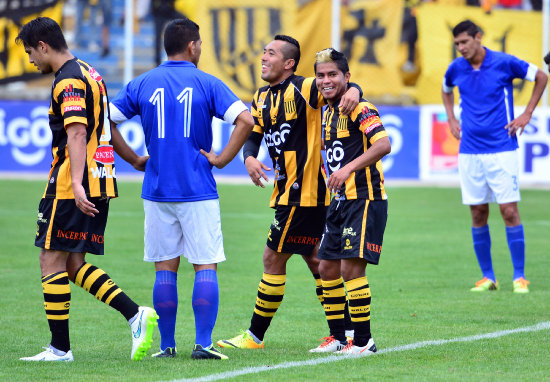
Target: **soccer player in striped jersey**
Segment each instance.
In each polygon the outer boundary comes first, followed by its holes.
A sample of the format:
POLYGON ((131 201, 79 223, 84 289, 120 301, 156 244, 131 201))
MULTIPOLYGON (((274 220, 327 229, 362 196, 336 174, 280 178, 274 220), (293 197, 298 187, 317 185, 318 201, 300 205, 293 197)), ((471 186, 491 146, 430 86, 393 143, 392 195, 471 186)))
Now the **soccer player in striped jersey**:
POLYGON ((387 195, 385 190, 381 159, 391 151, 390 140, 383 126, 376 107, 363 98, 349 116, 342 115, 340 108, 341 99, 347 88, 350 76, 348 62, 343 54, 331 48, 317 53, 315 65, 316 85, 328 104, 323 116, 324 140, 329 176, 327 186, 334 195, 331 201, 327 215, 325 231, 321 242, 318 256, 321 260, 319 266, 325 302, 324 307, 331 335, 320 345, 310 352, 336 352, 352 355, 367 355, 377 351, 370 331, 370 314, 371 294, 366 275, 366 264, 378 265, 387 218, 387 195), (346 299, 347 290, 349 310, 354 329, 354 339, 346 340, 342 310, 346 299))
MULTIPOLYGON (((286 263, 293 254, 300 254, 314 276, 318 299, 323 301, 318 265, 317 252, 324 225, 329 198, 321 153, 321 109, 325 104, 325 100, 317 89, 314 78, 305 78, 294 74, 300 59, 300 45, 294 38, 284 35, 276 35, 273 41, 266 45, 262 59, 262 71, 261 78, 270 84, 259 89, 253 97, 252 110, 255 126, 243 150, 243 155, 248 173, 254 184, 264 188, 263 179, 268 180, 265 172, 271 170, 257 159, 261 142, 264 138, 274 167, 274 187, 269 206, 275 209, 275 217, 270 228, 263 254, 264 273, 259 284, 256 302, 249 329, 230 339, 216 342, 220 347, 248 349, 264 348, 263 339, 272 319, 283 300, 286 280, 286 263)), ((361 95, 361 90, 354 85, 342 99, 342 113, 349 113, 357 104, 361 95)))
MULTIPOLYGON (((52 133, 52 147, 53 159, 47 185, 39 206, 35 245, 41 249, 39 260, 41 268, 45 310, 51 333, 51 341, 47 349, 35 356, 20 358, 25 361, 73 361, 74 357, 70 347, 69 330, 69 310, 71 302, 70 280, 87 291, 101 301, 119 311, 129 321, 133 340, 131 359, 140 360, 150 347, 157 316, 152 308, 140 307, 123 292, 104 271, 87 262, 84 257, 88 253, 104 255, 104 232, 108 216, 109 200, 118 196, 110 129, 104 122, 108 101, 105 83, 97 71, 88 64, 74 57, 69 50, 60 27, 54 20, 44 17, 39 17, 23 25, 16 39, 17 43, 22 44, 31 62, 44 74, 55 73, 50 101, 49 122, 52 133)), ((141 167, 141 163, 135 162, 135 167, 141 167)))
POLYGON ((505 226, 506 235, 514 270, 512 287, 515 293, 529 293, 528 282, 525 278, 525 236, 517 204, 520 199, 518 176, 519 171, 517 132, 521 134, 528 123, 547 83, 547 75, 535 66, 506 53, 492 51, 482 45, 482 30, 470 20, 466 20, 453 27, 454 45, 462 55, 450 64, 445 74, 442 92, 442 96, 451 132, 455 138, 460 140, 458 162, 463 204, 469 205, 472 219, 472 234, 474 250, 483 276, 470 291, 477 292, 497 290, 499 286, 493 270, 491 254, 491 238, 488 225, 489 203, 497 201, 505 226), (524 112, 514 119, 513 94, 513 82, 516 77, 535 82, 529 102, 524 112), (460 89, 461 121, 455 117, 453 89, 456 85, 460 89))
MULTIPOLYGON (((194 266, 195 274, 192 302, 195 319, 195 344, 190 356, 195 359, 228 359, 213 346, 211 336, 217 318, 219 299, 217 264, 225 261, 218 194, 211 167, 223 168, 234 158, 248 137, 253 127, 253 119, 245 104, 219 79, 198 69, 202 42, 197 24, 186 18, 172 20, 165 28, 163 43, 169 60, 129 82, 111 102, 111 118, 114 123, 120 123, 136 115, 140 116, 145 135, 146 146, 150 157, 146 165, 142 191, 145 214, 145 261, 155 263, 156 276, 153 292, 154 307, 159 315, 159 328, 161 335, 160 351, 152 356, 163 358, 176 356, 175 328, 178 302, 177 275, 182 255, 194 266), (213 116, 235 125, 229 141, 218 156, 212 149, 213 138, 212 122, 213 116)), ((120 132, 113 128, 113 142, 118 155, 132 163, 138 155, 124 142, 120 140, 120 132)))

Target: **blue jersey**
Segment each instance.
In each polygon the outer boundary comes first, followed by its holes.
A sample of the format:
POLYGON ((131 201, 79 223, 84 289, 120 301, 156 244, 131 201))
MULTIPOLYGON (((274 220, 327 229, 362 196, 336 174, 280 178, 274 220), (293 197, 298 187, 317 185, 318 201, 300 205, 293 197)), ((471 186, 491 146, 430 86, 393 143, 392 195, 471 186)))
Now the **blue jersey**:
POLYGON ((142 190, 142 198, 160 202, 177 202, 205 200, 218 198, 216 186, 208 160, 199 152, 200 148, 207 152, 211 151, 213 136, 211 123, 214 116, 232 123, 246 107, 226 85, 215 77, 200 70, 192 63, 185 61, 168 61, 145 73, 128 83, 111 102, 111 119, 117 124, 136 115, 140 116, 145 136, 146 147, 150 156, 146 166, 142 190))
POLYGON ((517 136, 509 136, 505 126, 514 119, 513 102, 513 79, 518 78, 534 81, 537 70, 535 66, 506 53, 492 51, 486 48, 486 55, 479 69, 474 69, 470 63, 462 57, 455 59, 447 69, 444 80, 443 90, 449 94, 454 86, 458 86, 460 95, 461 121, 462 134, 459 149, 460 153, 474 154, 493 153, 518 149, 517 136))

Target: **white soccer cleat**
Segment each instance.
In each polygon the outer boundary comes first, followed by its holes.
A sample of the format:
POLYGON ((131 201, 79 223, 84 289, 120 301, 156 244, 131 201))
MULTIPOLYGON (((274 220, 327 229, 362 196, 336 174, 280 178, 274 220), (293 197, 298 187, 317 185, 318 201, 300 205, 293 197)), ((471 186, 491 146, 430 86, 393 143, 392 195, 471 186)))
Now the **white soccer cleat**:
POLYGON ((141 360, 146 355, 147 351, 151 348, 154 329, 157 325, 158 315, 154 309, 147 307, 139 307, 137 317, 130 326, 131 326, 133 345, 132 343, 131 360, 141 360))
POLYGON ((68 361, 66 362, 74 361, 73 352, 70 350, 63 355, 59 355, 55 354, 53 349, 50 347, 44 347, 45 351, 42 352, 34 356, 28 357, 23 357, 19 360, 26 361, 68 361))
POLYGON ((355 346, 352 341, 348 341, 347 345, 341 350, 337 352, 339 354, 353 356, 367 356, 375 353, 377 350, 376 346, 372 338, 370 338, 366 346, 361 347, 355 346))
POLYGON ((322 343, 317 347, 309 350, 309 352, 315 353, 336 352, 337 352, 343 349, 346 344, 347 343, 342 343, 338 340, 333 337, 335 336, 328 336, 330 337, 325 337, 321 339, 322 343))

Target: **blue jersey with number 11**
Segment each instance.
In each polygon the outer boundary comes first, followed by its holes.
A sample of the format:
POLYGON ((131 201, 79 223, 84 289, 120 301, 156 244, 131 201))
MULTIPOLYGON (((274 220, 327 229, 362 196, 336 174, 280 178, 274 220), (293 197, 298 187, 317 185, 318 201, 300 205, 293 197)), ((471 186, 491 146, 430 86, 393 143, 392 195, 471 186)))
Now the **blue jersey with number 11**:
POLYGON ((198 150, 202 149, 207 152, 211 151, 213 137, 212 128, 212 120, 214 116, 232 123, 246 107, 230 89, 219 79, 200 70, 192 63, 184 61, 168 61, 136 78, 126 85, 111 102, 111 118, 117 124, 136 115, 140 116, 145 136, 146 145, 150 158, 147 162, 142 191, 142 198, 162 202, 176 202, 206 200, 218 198, 216 184, 211 171, 211 164, 198 150))

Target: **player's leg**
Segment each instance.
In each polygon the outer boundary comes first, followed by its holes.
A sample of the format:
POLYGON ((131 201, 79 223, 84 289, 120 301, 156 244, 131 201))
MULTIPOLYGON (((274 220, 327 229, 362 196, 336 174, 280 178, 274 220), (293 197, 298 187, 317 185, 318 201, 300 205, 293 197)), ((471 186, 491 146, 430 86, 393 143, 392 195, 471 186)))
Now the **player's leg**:
POLYGON ((44 307, 51 334, 51 340, 48 348, 43 352, 31 357, 24 357, 20 360, 31 361, 73 361, 73 356, 70 349, 69 326, 69 310, 71 299, 70 286, 66 268, 66 264, 68 253, 63 251, 54 251, 42 249, 40 253, 40 264, 42 275, 42 284, 44 300, 44 307))
POLYGON ((366 355, 371 354, 377 351, 371 332, 370 317, 371 293, 369 284, 365 272, 366 262, 364 259, 355 258, 351 259, 342 259, 342 274, 344 275, 346 290, 347 288, 350 313, 351 319, 353 323, 355 333, 353 341, 350 341, 347 345, 341 352, 345 354, 366 355))
POLYGON ((525 239, 523 226, 521 223, 520 215, 516 201, 511 203, 500 204, 500 209, 505 225, 507 241, 510 252, 514 270, 513 279, 513 288, 515 293, 529 293, 528 285, 530 283, 525 278, 525 239))
POLYGON ((160 351, 153 354, 152 357, 174 357, 176 353, 175 331, 178 302, 177 277, 180 261, 180 256, 184 251, 184 239, 176 205, 184 203, 156 202, 144 199, 143 203, 145 215, 144 228, 144 261, 155 263, 155 282, 153 288, 153 304, 159 318, 158 323, 159 331, 161 336, 160 351))
MULTIPOLYGON (((308 267, 311 271, 315 281, 316 287, 316 294, 322 306, 324 306, 323 288, 321 276, 319 272, 320 259, 318 258, 319 242, 309 256, 305 256, 307 255, 302 256, 308 267)), ((350 317, 348 307, 348 302, 346 297, 346 301, 344 309, 344 313, 345 331, 346 337, 353 338, 353 326, 350 317)))
POLYGON ((489 213, 489 204, 481 204, 479 205, 471 205, 470 208, 472 219, 472 228, 471 228, 474 251, 483 276, 481 280, 477 282, 475 287, 470 290, 474 291, 479 291, 494 290, 498 289, 498 284, 493 269, 491 251, 491 238, 488 224, 487 224, 489 213))
POLYGON ((332 201, 327 213, 325 226, 318 254, 320 261, 319 271, 322 279, 323 297, 323 305, 326 319, 329 327, 330 335, 321 339, 323 342, 317 347, 310 350, 310 352, 333 352, 341 350, 346 345, 345 324, 344 312, 347 308, 346 303, 346 294, 340 269, 341 249, 341 235, 342 229, 340 212, 337 201, 332 201))
POLYGON ((278 206, 268 234, 266 246, 263 253, 264 272, 258 287, 256 303, 251 320, 251 324, 248 330, 228 340, 221 340, 216 343, 220 346, 227 348, 257 349, 264 347, 263 338, 284 297, 286 278, 286 263, 293 253, 311 253, 318 240, 310 237, 308 242, 307 237, 300 232, 304 226, 303 221, 310 219, 307 211, 303 208, 292 206, 278 206))
POLYGON ((183 233, 183 254, 193 266, 195 271, 195 277, 192 298, 192 304, 194 313, 196 338, 191 357, 195 359, 229 359, 213 347, 211 336, 216 322, 219 306, 219 289, 217 275, 217 264, 226 260, 224 253, 219 204, 218 199, 200 201, 176 204, 177 214, 183 233))
POLYGON ((521 200, 519 186, 517 181, 519 170, 517 151, 510 151, 495 154, 493 157, 493 165, 488 176, 491 187, 493 191, 506 227, 506 235, 509 248, 514 269, 513 282, 513 288, 515 293, 529 293, 528 286, 529 282, 525 278, 524 270, 525 266, 525 240, 524 231, 517 203, 521 200))
POLYGON ((330 259, 326 259, 326 251, 324 257, 321 261, 319 268, 322 280, 323 294, 323 305, 330 335, 321 339, 322 343, 318 346, 310 350, 310 352, 335 352, 341 350, 346 344, 345 326, 344 313, 347 308, 346 303, 346 293, 340 271, 340 258, 330 259))
POLYGON ((166 358, 171 358, 176 356, 175 330, 178 304, 177 274, 180 262, 180 256, 172 259, 155 262, 155 281, 153 289, 153 300, 154 308, 159 316, 158 325, 161 336, 160 351, 152 355, 153 357, 166 358))
POLYGON ((88 218, 77 209, 74 200, 63 200, 44 198, 39 202, 35 246, 41 248, 39 260, 41 269, 44 300, 44 305, 52 337, 49 347, 43 352, 31 357, 20 358, 27 361, 73 361, 73 356, 70 350, 69 329, 69 311, 71 296, 67 266, 67 261, 70 251, 76 248, 82 247, 81 227, 88 218))
POLYGON ((354 327, 354 339, 348 343, 341 353, 345 354, 366 355, 376 352, 376 347, 371 335, 370 316, 371 293, 369 284, 366 277, 365 270, 368 263, 375 265, 379 263, 387 218, 387 200, 381 200, 371 201, 361 199, 345 201, 342 206, 343 224, 347 228, 343 230, 342 273, 348 294, 348 298, 350 314, 354 327))
POLYGON ((488 202, 489 203, 494 201, 494 196, 489 186, 486 174, 486 156, 482 156, 466 154, 459 154, 459 169, 462 197, 462 203, 470 207, 472 222, 472 227, 471 231, 474 249, 483 277, 476 285, 471 291, 497 290, 498 284, 493 271, 491 253, 491 240, 489 228, 487 223, 489 212, 488 202))

